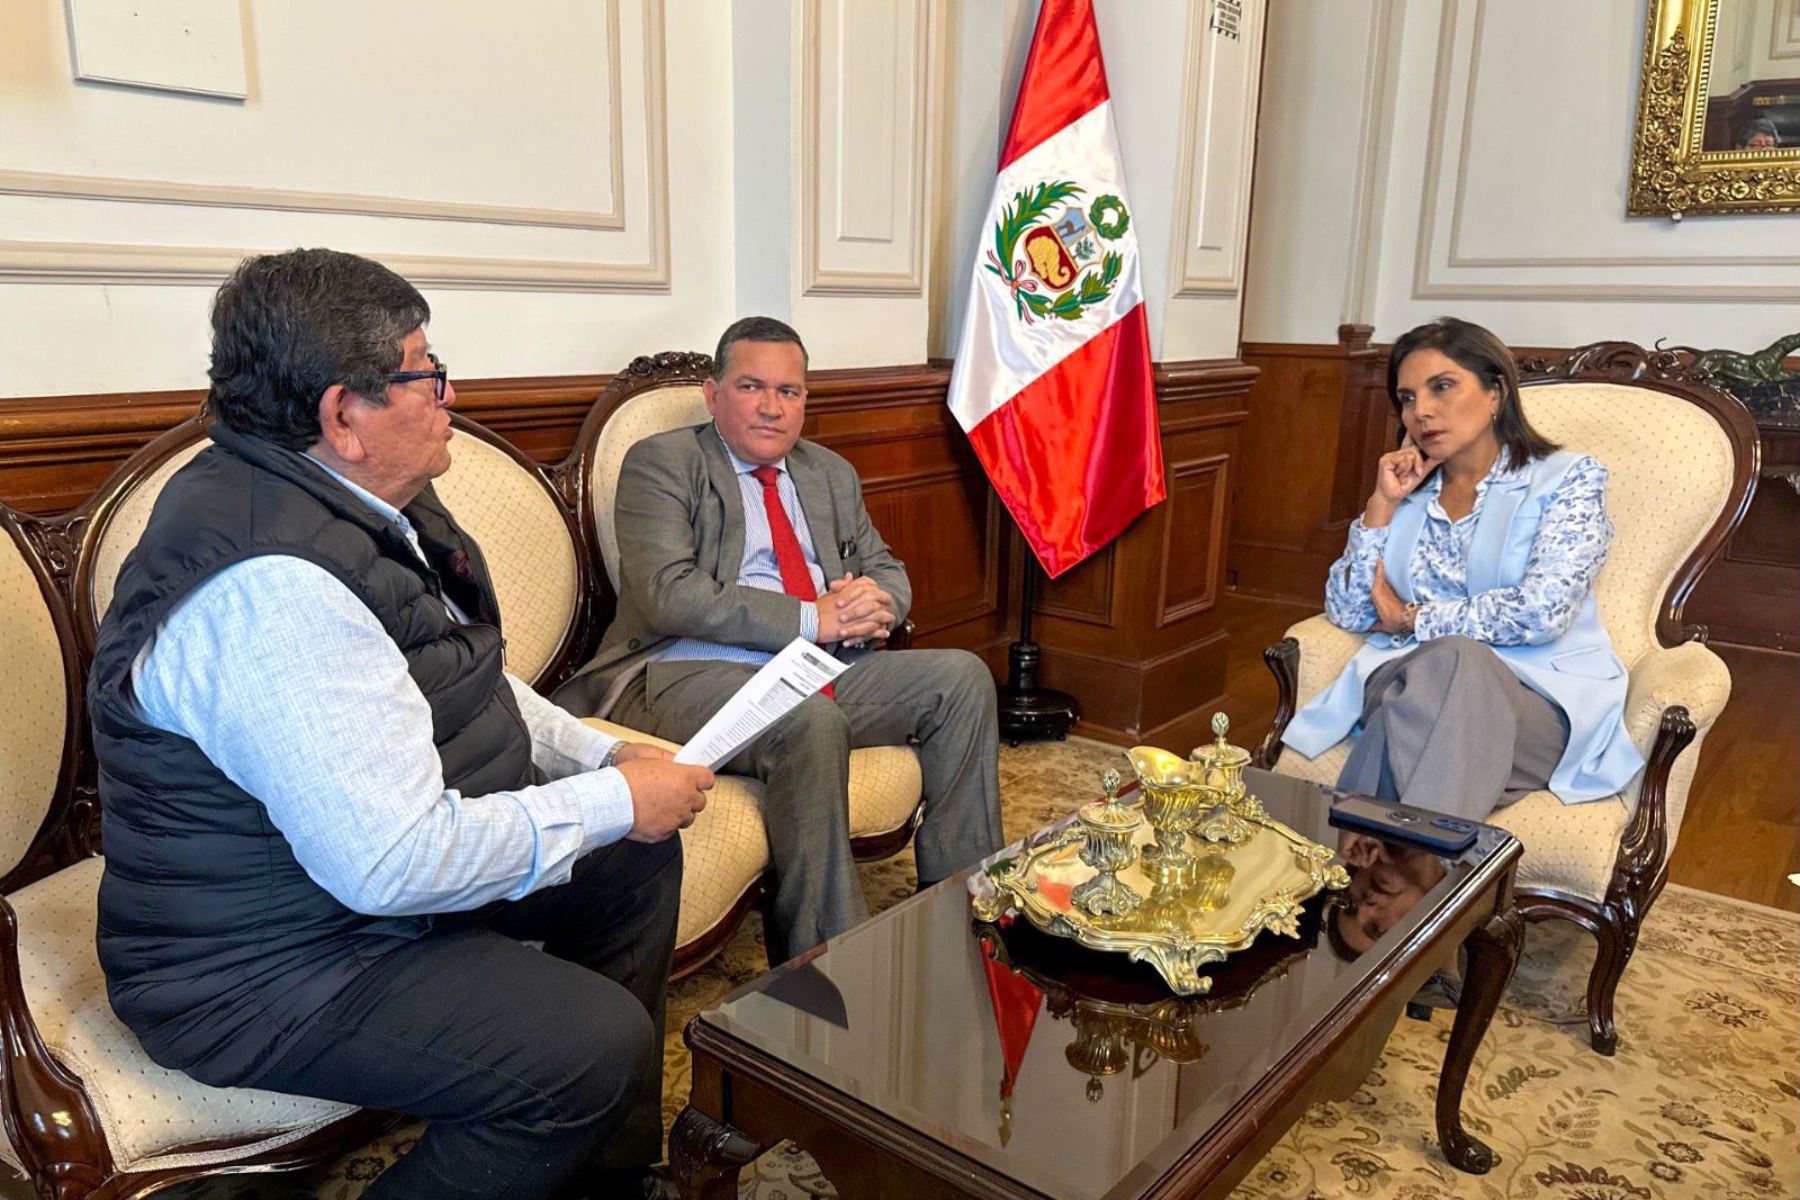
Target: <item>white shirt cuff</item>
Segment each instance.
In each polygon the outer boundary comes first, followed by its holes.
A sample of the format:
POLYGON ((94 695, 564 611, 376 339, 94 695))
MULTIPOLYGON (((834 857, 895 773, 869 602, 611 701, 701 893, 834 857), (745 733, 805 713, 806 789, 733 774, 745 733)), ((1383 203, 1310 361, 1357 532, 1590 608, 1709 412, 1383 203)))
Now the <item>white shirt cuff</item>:
POLYGON ((626 836, 632 828, 635 814, 629 786, 621 772, 614 767, 569 777, 559 783, 571 788, 581 813, 584 836, 583 852, 616 842, 626 836))

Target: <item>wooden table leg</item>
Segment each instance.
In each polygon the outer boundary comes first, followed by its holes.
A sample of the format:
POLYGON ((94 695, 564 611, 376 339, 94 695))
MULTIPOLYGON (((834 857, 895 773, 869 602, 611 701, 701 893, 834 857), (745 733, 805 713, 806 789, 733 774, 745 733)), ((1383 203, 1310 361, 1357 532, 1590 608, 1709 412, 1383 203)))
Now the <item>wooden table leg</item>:
POLYGON ((690 1105, 679 1116, 670 1133, 669 1152, 671 1166, 684 1196, 694 1200, 736 1200, 740 1169, 761 1154, 762 1146, 741 1132, 710 1117, 690 1105))
POLYGON ((1436 1108, 1440 1145, 1447 1160, 1462 1171, 1485 1175, 1498 1160, 1491 1148, 1464 1130, 1461 1117, 1461 1101, 1472 1061, 1518 963, 1526 923, 1511 901, 1511 874, 1501 885, 1495 913, 1464 940, 1467 962, 1463 986, 1440 1079, 1436 1108))

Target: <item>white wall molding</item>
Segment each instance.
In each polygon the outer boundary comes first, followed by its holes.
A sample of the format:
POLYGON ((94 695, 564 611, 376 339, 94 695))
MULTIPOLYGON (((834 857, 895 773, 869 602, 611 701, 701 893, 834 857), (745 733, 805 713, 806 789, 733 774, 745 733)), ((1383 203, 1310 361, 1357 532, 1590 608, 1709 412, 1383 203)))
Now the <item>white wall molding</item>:
POLYGON ((1368 323, 1377 301, 1376 290, 1386 197, 1396 85, 1393 45, 1399 29, 1394 19, 1394 0, 1375 0, 1370 15, 1367 51, 1369 70, 1362 96, 1355 173, 1352 183, 1351 238, 1340 323, 1368 323))
POLYGON ((1800 0, 1774 0, 1767 58, 1772 61, 1800 59, 1800 0))
POLYGON ((1179 108, 1178 154, 1170 274, 1176 298, 1236 294, 1242 290, 1247 226, 1254 161, 1265 17, 1264 4, 1245 4, 1239 38, 1229 40, 1212 29, 1206 15, 1214 0, 1190 0, 1179 108))
MULTIPOLYGON (((543 229, 579 233, 599 240, 587 244, 637 247, 625 261, 529 257, 444 255, 364 250, 422 286, 516 290, 627 292, 669 290, 670 277, 664 0, 638 0, 632 50, 624 52, 619 0, 606 0, 610 198, 605 210, 574 210, 373 195, 16 170, 0 171, 0 195, 52 200, 286 212, 543 229), (628 61, 641 76, 635 96, 624 91, 628 61)), ((159 284, 217 285, 243 257, 279 246, 157 245, 65 240, 0 240, 0 283, 159 284)))
MULTIPOLYGON (((217 286, 245 257, 268 252, 268 247, 248 248, 0 241, 0 280, 9 283, 171 285, 217 286)), ((653 264, 586 264, 563 261, 401 254, 366 251, 365 256, 380 261, 418 287, 545 291, 668 291, 667 269, 653 264)))
MULTIPOLYGON (((561 210, 370 195, 97 176, 71 175, 0 169, 0 194, 58 199, 179 205, 184 206, 320 213, 596 230, 623 230, 625 222, 620 204, 607 211, 561 210)), ((615 154, 615 197, 622 191, 622 156, 615 154)))
POLYGON ((930 225, 926 206, 935 154, 938 72, 933 68, 944 26, 938 0, 803 0, 796 35, 799 93, 796 166, 800 208, 801 289, 803 295, 923 296, 930 225))
MULTIPOLYGON (((1770 253, 1766 245, 1741 253, 1477 254, 1465 249, 1471 218, 1471 149, 1482 146, 1476 132, 1484 49, 1490 19, 1522 16, 1508 5, 1490 5, 1487 0, 1453 0, 1443 6, 1430 104, 1430 120, 1412 284, 1414 299, 1667 303, 1671 301, 1722 303, 1792 303, 1794 287, 1775 278, 1779 270, 1800 265, 1800 256, 1770 253), (1720 280, 1721 270, 1748 274, 1741 282, 1720 280)), ((1619 164, 1621 171, 1629 148, 1621 146, 1619 164)))

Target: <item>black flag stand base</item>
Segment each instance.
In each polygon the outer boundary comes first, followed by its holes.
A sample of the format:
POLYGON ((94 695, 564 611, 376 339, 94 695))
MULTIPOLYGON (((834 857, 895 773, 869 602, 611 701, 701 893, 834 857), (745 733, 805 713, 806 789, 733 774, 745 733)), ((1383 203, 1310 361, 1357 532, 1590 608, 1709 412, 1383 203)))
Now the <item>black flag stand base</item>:
POLYGON ((1040 686, 1037 680, 1042 651, 1032 639, 1032 618, 1041 566, 1029 554, 1025 565, 1019 640, 1010 645, 1007 683, 997 689, 999 734, 1013 747, 1030 740, 1063 740, 1080 716, 1079 702, 1069 694, 1040 686))

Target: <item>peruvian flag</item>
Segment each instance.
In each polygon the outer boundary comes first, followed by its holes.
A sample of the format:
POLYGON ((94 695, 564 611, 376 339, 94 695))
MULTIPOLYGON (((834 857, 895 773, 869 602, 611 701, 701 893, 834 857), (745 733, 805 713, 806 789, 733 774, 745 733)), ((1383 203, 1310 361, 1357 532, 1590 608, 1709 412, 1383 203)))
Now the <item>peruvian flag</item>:
POLYGON ((1119 535, 1137 516, 1166 496, 1138 258, 1097 30, 1090 0, 1043 0, 973 271, 973 281, 949 394, 950 405, 999 494, 1050 577, 1056 578, 1119 535))

